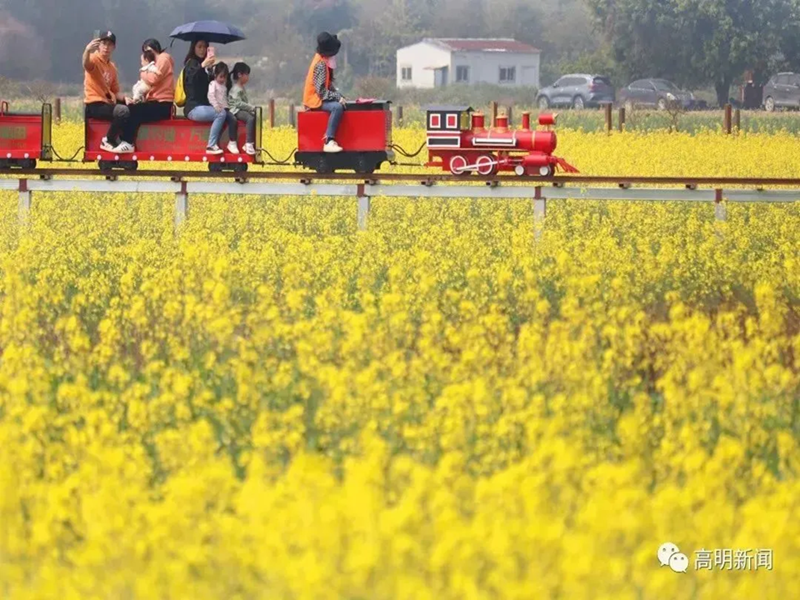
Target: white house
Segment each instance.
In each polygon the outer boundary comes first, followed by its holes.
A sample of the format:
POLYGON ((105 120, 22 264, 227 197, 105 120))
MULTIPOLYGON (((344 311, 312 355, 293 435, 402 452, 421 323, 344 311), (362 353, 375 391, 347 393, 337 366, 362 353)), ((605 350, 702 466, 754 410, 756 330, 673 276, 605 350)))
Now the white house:
POLYGON ((396 52, 397 64, 396 82, 398 88, 431 88, 455 84, 471 84, 482 83, 499 85, 540 87, 540 50, 529 45, 509 38, 495 39, 472 39, 430 38, 400 49, 396 52))

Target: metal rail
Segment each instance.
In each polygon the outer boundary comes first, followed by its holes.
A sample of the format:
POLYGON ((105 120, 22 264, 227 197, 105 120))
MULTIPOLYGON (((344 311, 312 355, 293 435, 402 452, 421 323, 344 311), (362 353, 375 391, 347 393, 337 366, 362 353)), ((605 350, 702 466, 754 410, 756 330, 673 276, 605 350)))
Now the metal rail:
POLYGON ((412 182, 417 184, 456 183, 463 185, 478 184, 492 185, 523 184, 536 186, 553 185, 557 187, 566 184, 594 184, 615 185, 623 187, 637 185, 672 185, 692 188, 700 186, 747 186, 759 188, 769 186, 800 187, 800 178, 687 177, 660 176, 656 177, 628 176, 560 175, 552 177, 522 176, 482 176, 478 175, 458 176, 440 173, 379 173, 367 174, 341 173, 319 174, 314 172, 292 171, 272 171, 252 170, 242 173, 182 170, 103 171, 96 169, 41 168, 0 171, 0 178, 48 178, 66 176, 145 179, 164 178, 178 181, 196 179, 215 179, 249 181, 254 180, 290 180, 302 183, 330 181, 359 183, 412 182))

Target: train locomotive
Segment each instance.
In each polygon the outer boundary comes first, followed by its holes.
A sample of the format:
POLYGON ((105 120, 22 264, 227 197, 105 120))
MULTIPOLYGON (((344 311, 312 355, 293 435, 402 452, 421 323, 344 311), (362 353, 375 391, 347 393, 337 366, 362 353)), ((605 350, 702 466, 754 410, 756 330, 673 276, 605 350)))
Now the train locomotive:
MULTIPOLYGON (((441 169, 457 176, 471 175, 492 176, 501 172, 512 172, 519 176, 551 177, 559 170, 577 174, 577 169, 556 155, 557 135, 549 129, 555 124, 555 115, 539 114, 538 123, 543 129, 531 130, 529 113, 523 113, 520 129, 509 129, 508 116, 498 116, 493 127, 486 127, 484 115, 467 106, 431 106, 426 111, 426 140, 419 153, 427 147, 428 160, 416 166, 441 169)), ((101 139, 109 127, 107 121, 86 120, 82 163, 96 163, 101 171, 135 171, 141 163, 205 163, 210 171, 244 173, 250 165, 287 165, 290 159, 266 163, 262 153, 267 153, 262 146, 262 110, 258 107, 256 118, 256 155, 234 154, 208 155, 205 150, 211 125, 172 115, 171 119, 140 125, 136 143, 136 152, 129 154, 117 154, 100 149, 101 139)), ((372 174, 386 163, 395 164, 395 151, 414 157, 392 142, 392 115, 388 101, 359 101, 348 103, 337 133, 337 141, 345 150, 339 153, 323 153, 323 138, 329 114, 323 111, 301 111, 297 121, 297 151, 293 154, 294 164, 324 174, 345 170, 361 174, 372 174)), ((61 160, 52 144, 52 108, 45 103, 38 114, 11 112, 7 103, 3 101, 0 105, 0 169, 16 168, 33 169, 39 161, 61 160)), ((246 132, 240 127, 239 147, 244 145, 246 132)), ((221 142, 223 147, 227 144, 226 131, 221 142)))
MULTIPOLYGON (((427 108, 427 143, 429 154, 428 167, 439 167, 455 175, 467 175, 474 173, 484 176, 494 175, 500 171, 511 171, 520 176, 526 175, 553 176, 559 168, 567 173, 577 173, 576 169, 563 159, 553 155, 557 145, 556 133, 548 130, 530 130, 530 113, 523 113, 521 128, 516 130, 510 129, 507 115, 498 116, 494 127, 486 128, 484 115, 467 106, 441 106, 427 108)), ((555 114, 541 114, 538 125, 546 127, 555 126, 555 114)))

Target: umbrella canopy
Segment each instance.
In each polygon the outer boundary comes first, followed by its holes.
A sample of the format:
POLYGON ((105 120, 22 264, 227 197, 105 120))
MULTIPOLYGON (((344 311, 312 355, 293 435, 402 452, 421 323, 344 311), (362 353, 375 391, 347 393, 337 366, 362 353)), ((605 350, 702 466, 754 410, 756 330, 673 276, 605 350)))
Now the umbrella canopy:
POLYGON ((194 22, 182 25, 174 29, 170 36, 172 38, 191 42, 201 39, 205 40, 211 43, 225 44, 246 39, 242 30, 229 24, 218 21, 207 20, 194 22))

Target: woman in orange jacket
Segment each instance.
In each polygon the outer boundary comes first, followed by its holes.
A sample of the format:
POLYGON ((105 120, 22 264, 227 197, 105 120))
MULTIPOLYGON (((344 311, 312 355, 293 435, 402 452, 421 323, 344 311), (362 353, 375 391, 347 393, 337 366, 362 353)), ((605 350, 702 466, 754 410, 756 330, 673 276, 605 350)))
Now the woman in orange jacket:
POLYGON ((335 138, 339 123, 342 117, 346 102, 344 98, 334 85, 334 78, 333 74, 336 67, 336 57, 341 46, 337 36, 324 31, 317 38, 317 49, 306 78, 303 97, 303 103, 307 110, 323 110, 330 113, 323 148, 324 152, 336 153, 342 151, 341 146, 336 142, 335 138))

